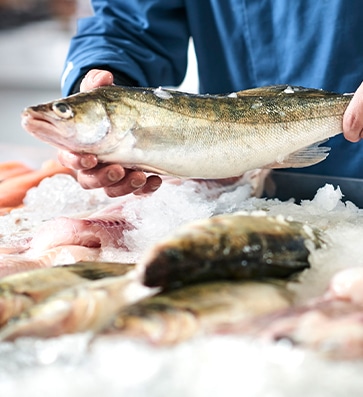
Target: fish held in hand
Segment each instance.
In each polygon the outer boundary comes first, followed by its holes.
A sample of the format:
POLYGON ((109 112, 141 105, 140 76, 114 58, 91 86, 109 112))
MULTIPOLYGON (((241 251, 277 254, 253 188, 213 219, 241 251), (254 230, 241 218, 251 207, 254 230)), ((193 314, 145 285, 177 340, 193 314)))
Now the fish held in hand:
POLYGON ((193 222, 183 225, 168 237, 153 246, 144 256, 138 265, 145 285, 150 286, 160 286, 166 289, 174 288, 186 284, 208 280, 229 279, 258 279, 270 277, 285 278, 290 276, 297 272, 309 267, 308 257, 311 249, 320 248, 323 244, 322 234, 318 230, 300 222, 288 220, 281 216, 267 216, 263 213, 248 214, 244 213, 234 213, 221 215, 193 222))
POLYGON ((59 148, 79 153, 91 153, 97 155, 99 161, 120 163, 123 167, 187 178, 217 179, 238 176, 249 170, 259 168, 275 168, 304 167, 320 162, 327 157, 329 148, 319 147, 319 143, 342 132, 342 118, 351 96, 300 87, 282 85, 247 90, 227 95, 196 95, 163 89, 108 86, 77 94, 45 104, 26 108, 22 114, 22 126, 30 133, 41 140, 59 148))

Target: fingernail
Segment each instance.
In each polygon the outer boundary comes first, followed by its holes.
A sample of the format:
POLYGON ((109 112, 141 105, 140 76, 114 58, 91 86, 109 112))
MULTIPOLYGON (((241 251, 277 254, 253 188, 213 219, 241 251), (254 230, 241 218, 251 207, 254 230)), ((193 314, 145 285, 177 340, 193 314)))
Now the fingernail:
POLYGON ((123 176, 118 172, 114 170, 111 170, 107 172, 107 177, 110 182, 118 182, 123 176))
POLYGON ((94 73, 91 77, 92 84, 93 83, 94 83, 98 81, 99 80, 100 72, 98 72, 94 73))
POLYGON ((80 159, 80 163, 83 168, 92 168, 94 165, 93 160, 88 157, 83 157, 80 159))
POLYGON ((156 184, 158 185, 151 185, 150 187, 150 191, 155 191, 159 189, 160 185, 161 184, 156 184))
POLYGON ((134 180, 132 179, 130 183, 131 187, 134 188, 141 188, 143 185, 144 187, 145 181, 134 180))

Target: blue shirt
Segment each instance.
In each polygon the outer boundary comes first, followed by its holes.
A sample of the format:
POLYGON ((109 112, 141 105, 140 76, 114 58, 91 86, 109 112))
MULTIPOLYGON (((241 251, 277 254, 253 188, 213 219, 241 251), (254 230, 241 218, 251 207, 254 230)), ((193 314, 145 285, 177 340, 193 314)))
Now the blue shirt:
MULTIPOLYGON (((187 50, 189 38, 193 37, 198 62, 200 93, 224 93, 263 85, 286 84, 317 88, 343 93, 355 91, 363 78, 363 1, 356 0, 180 0, 92 0, 95 16, 80 20, 77 33, 71 42, 62 83, 63 94, 68 95, 76 79, 94 66, 107 66, 126 74, 141 86, 178 86, 184 78, 187 64, 187 50)), ((363 143, 350 143, 340 135, 329 140, 328 145, 333 147, 326 161, 297 171, 302 172, 363 178, 363 143)))

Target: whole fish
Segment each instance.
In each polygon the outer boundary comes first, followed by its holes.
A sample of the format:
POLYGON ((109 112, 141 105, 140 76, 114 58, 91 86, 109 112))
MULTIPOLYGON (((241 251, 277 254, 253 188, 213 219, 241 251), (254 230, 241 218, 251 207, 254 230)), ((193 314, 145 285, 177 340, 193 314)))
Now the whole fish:
POLYGON ((248 170, 259 168, 305 167, 324 160, 328 154, 329 148, 317 146, 323 141, 342 131, 342 116, 352 97, 313 89, 283 85, 252 89, 226 95, 195 95, 159 88, 143 88, 108 86, 77 94, 48 103, 26 108, 22 114, 22 125, 30 133, 41 140, 59 148, 81 153, 94 153, 101 162, 118 162, 125 167, 180 177, 193 178, 215 179, 239 176, 248 170))
POLYGON ((281 216, 272 217, 259 212, 250 214, 244 213, 225 214, 184 224, 173 233, 157 243, 146 252, 137 267, 143 278, 144 284, 148 286, 159 286, 165 289, 174 288, 186 284, 209 280, 228 279, 259 279, 269 277, 285 278, 308 267, 310 250, 322 247, 324 243, 322 233, 318 230, 303 223, 286 219, 281 216))
POLYGON ((121 309, 110 325, 103 330, 104 333, 120 335, 143 339, 154 344, 175 344, 199 334, 214 332, 221 327, 228 326, 273 312, 287 308, 291 305, 292 295, 282 283, 247 281, 218 281, 206 283, 197 284, 144 299, 134 304, 121 309))
POLYGON ((21 312, 37 303, 62 290, 85 282, 88 280, 95 280, 107 277, 114 277, 123 275, 134 268, 134 264, 94 262, 84 262, 76 264, 60 266, 23 272, 5 277, 0 280, 0 326, 6 323, 11 317, 18 316, 21 312))

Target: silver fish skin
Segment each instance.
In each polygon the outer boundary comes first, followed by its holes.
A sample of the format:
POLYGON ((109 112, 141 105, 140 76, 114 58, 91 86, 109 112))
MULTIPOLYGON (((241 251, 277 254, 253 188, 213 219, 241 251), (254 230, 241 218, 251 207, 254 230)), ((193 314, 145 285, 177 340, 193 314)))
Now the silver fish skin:
POLYGON ((243 175, 246 171, 258 168, 275 168, 304 167, 320 162, 327 157, 329 148, 317 146, 323 141, 342 132, 342 117, 352 95, 342 95, 314 89, 284 85, 252 89, 226 95, 196 95, 160 88, 143 88, 108 86, 77 94, 45 104, 26 108, 22 114, 22 124, 26 131, 43 141, 59 148, 81 153, 91 153, 97 155, 99 161, 120 163, 123 167, 187 178, 217 179, 243 175))

